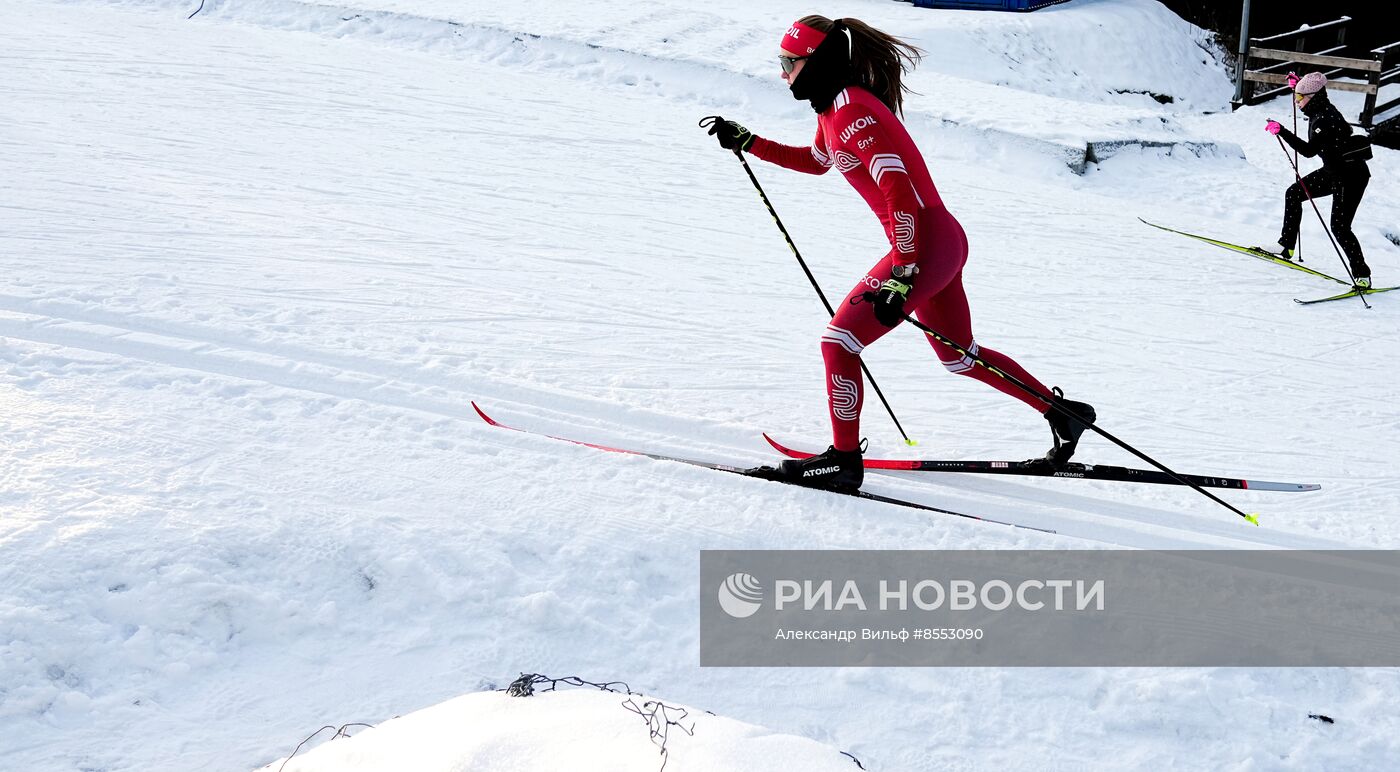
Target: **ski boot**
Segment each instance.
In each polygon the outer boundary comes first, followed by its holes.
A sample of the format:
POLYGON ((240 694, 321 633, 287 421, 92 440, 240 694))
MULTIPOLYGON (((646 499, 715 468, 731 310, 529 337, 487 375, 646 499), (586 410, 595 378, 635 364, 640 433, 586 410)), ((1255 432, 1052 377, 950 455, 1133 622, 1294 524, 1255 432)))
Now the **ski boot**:
POLYGON ((747 475, 809 487, 851 492, 859 489, 863 481, 862 450, 840 451, 831 446, 825 452, 809 458, 784 460, 776 467, 759 467, 748 470, 747 475))
POLYGON ((1296 249, 1280 246, 1277 251, 1257 246, 1253 249, 1255 249, 1262 253, 1290 262, 1302 262, 1296 259, 1296 249))
POLYGON ((1062 390, 1055 386, 1052 390, 1055 404, 1068 410, 1083 421, 1072 418, 1053 407, 1045 413, 1045 417, 1051 428, 1054 445, 1045 455, 1044 460, 1056 469, 1061 469, 1068 463, 1076 448, 1081 435, 1096 418, 1094 407, 1086 403, 1064 399, 1062 390))
POLYGON ((1371 278, 1371 271, 1368 265, 1364 262, 1357 262, 1353 261, 1350 266, 1354 280, 1354 284, 1357 288, 1364 289, 1368 289, 1372 287, 1371 278))

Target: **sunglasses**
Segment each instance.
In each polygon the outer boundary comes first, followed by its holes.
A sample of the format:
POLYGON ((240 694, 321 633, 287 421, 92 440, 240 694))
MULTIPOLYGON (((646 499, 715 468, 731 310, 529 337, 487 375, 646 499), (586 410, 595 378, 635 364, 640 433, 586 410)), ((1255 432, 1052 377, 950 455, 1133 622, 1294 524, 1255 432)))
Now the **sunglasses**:
POLYGON ((778 58, 783 72, 790 75, 795 68, 797 62, 805 60, 808 57, 792 57, 781 55, 778 58))
POLYGON ((1313 95, 1309 94, 1295 93, 1294 96, 1295 102, 1301 103, 1305 101, 1313 95))

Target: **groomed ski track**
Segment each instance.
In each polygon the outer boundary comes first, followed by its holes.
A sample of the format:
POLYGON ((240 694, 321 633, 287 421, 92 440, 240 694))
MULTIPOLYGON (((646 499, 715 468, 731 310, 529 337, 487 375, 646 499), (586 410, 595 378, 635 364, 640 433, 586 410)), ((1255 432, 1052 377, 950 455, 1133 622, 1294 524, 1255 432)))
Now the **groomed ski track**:
MULTIPOLYGON (((1037 769, 1046 737, 1067 769, 1114 757, 1144 769, 1166 760, 1342 769, 1399 752, 1392 671, 699 671, 694 666, 695 552, 702 548, 1363 548, 1400 546, 1400 417, 1393 395, 1400 303, 1294 305, 1329 285, 1140 226, 1137 215, 1251 243, 1270 237, 1291 171, 1262 127, 1265 109, 1173 118, 1189 130, 1243 147, 1248 160, 1122 153, 1077 178, 1055 157, 973 127, 946 125, 914 104, 910 124, 973 248, 966 276, 978 338, 1096 407, 1105 426, 1172 466, 1323 483, 1305 498, 1224 492, 1263 524, 1250 527, 1191 491, 1080 481, 871 474, 871 490, 1057 531, 1054 536, 930 515, 492 430, 472 413, 473 398, 510 423, 579 439, 740 464, 774 459, 759 433, 826 446, 819 348, 824 315, 738 165, 693 125, 699 116, 720 112, 787 143, 811 138, 811 112, 771 82, 647 50, 619 53, 510 29, 492 46, 449 45, 400 18, 325 24, 326 7, 279 2, 213 4, 186 22, 196 3, 12 1, 0 13, 3 175, 0 196, 0 617, 0 757, 22 769, 246 768, 281 755, 328 721, 378 720, 534 669, 619 678, 731 716, 831 741, 883 769, 941 769, 973 757, 990 769, 1037 769), (1359 718, 1336 745, 1281 716, 1311 709, 1359 718), (881 718, 898 713, 933 730, 919 738, 881 718)), ((868 352, 871 367, 925 456, 1022 458, 1044 451, 1049 433, 1037 414, 941 367, 917 334, 901 329, 868 352)), ((880 253, 881 234, 861 201, 834 175, 813 179, 756 163, 755 170, 829 295, 841 294, 880 253)), ((1375 224, 1400 205, 1394 154, 1380 150, 1357 227, 1379 282, 1400 275, 1400 255, 1375 224)), ((1016 105, 1024 93, 938 74, 936 58, 914 86, 939 105, 991 90, 990 104, 1016 105)), ((808 8, 785 2, 735 13, 763 39, 808 8)), ((872 400, 864 430, 884 456, 906 451, 872 400)), ((1115 116, 1114 106, 1038 95, 1082 122, 1115 116)), ((1089 438, 1080 459, 1126 465, 1133 459, 1089 438)), ((1331 269, 1320 231, 1304 222, 1309 264, 1331 269)), ((667 34, 662 12, 627 34, 629 42, 667 34)), ((858 6, 873 21, 914 9, 883 2, 858 6)))
MULTIPOLYGON (((36 344, 44 344, 286 390, 291 398, 353 400, 382 409, 403 410, 467 422, 479 420, 470 406, 471 394, 454 393, 439 383, 405 382, 400 374, 349 369, 344 358, 317 358, 312 352, 231 346, 226 338, 204 338, 187 331, 155 332, 152 324, 126 327, 17 311, 13 298, 0 298, 0 336, 36 344)), ((940 497, 952 497, 992 517, 1056 531, 1060 535, 1118 547, 1190 549, 1213 548, 1347 548, 1341 540, 1238 527, 1222 509, 1197 496, 1178 494, 1179 508, 1116 503, 1101 513, 1102 499, 1072 489, 1121 489, 1127 484, 1076 480, 1050 480, 1064 491, 1048 490, 1046 485, 951 474, 954 480, 932 479, 927 473, 872 471, 868 488, 937 505, 940 497)), ((618 428, 586 416, 514 404, 512 415, 528 415, 576 441, 605 442, 578 435, 581 430, 598 432, 627 448, 685 455, 694 452, 675 436, 662 450, 641 447, 618 428)), ((709 461, 742 465, 776 461, 780 458, 749 443, 696 443, 709 461)), ((1231 491, 1225 494, 1265 513, 1289 510, 1288 502, 1263 493, 1231 491)), ((751 482, 714 475, 712 498, 749 496, 751 482)), ((790 494, 808 506, 823 505, 821 494, 793 489, 790 494)), ((683 471, 682 464, 647 460, 662 466, 650 472, 659 475, 683 471)), ((573 410, 606 412, 606 405, 576 399, 573 410)), ((611 464, 614 458, 583 458, 579 463, 611 464)), ((540 392, 539 400, 560 403, 559 395, 540 392)), ((498 444, 495 437, 480 438, 485 445, 498 444)), ((535 435, 534 443, 559 442, 535 435)), ((673 427, 678 419, 668 416, 663 422, 673 427)))

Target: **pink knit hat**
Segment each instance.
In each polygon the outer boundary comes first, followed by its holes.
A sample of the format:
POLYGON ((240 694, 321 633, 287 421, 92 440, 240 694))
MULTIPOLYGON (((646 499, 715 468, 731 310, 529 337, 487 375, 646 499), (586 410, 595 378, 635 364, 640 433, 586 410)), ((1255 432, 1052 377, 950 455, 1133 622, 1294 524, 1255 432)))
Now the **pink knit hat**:
POLYGON ((1294 89, 1294 93, 1302 95, 1311 95, 1323 90, 1327 84, 1327 79, 1321 72, 1314 72, 1301 77, 1294 89))

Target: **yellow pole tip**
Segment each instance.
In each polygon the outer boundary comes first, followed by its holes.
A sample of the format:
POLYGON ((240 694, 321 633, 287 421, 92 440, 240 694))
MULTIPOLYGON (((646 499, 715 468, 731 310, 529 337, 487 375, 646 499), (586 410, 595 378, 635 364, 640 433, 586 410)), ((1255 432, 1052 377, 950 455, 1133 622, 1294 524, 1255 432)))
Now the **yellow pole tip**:
POLYGON ((1250 522, 1259 527, 1258 513, 1253 513, 1245 516, 1245 519, 1250 522))
POLYGON ((913 439, 906 439, 906 444, 909 446, 918 446, 918 441, 913 439))

